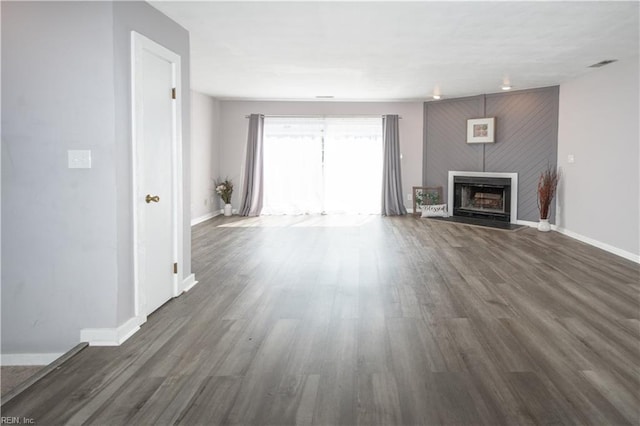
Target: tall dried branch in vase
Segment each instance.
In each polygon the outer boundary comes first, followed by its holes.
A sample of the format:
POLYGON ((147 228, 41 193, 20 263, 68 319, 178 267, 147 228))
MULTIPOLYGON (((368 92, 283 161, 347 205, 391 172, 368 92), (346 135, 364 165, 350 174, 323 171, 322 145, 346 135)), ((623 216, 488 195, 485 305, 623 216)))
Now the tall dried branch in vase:
POLYGON ((538 206, 540 215, 540 219, 545 220, 549 219, 549 212, 552 201, 555 195, 560 176, 560 171, 554 167, 548 166, 540 175, 538 183, 538 187, 537 191, 538 195, 538 206))

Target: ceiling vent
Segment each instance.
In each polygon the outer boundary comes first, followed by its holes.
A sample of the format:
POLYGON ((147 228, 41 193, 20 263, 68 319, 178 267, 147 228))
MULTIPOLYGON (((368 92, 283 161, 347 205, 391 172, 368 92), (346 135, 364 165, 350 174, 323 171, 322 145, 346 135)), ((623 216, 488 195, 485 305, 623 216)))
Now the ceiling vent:
POLYGON ((618 61, 615 59, 610 59, 608 60, 604 60, 600 62, 594 64, 588 67, 593 68, 598 68, 612 63, 618 61))

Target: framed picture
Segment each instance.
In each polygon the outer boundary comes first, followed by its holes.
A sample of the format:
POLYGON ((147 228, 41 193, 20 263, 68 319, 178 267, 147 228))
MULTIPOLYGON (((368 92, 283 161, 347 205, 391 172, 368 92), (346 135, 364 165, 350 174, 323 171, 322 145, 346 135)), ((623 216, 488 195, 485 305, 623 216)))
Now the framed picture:
POLYGON ((495 143, 495 117, 488 118, 472 119, 467 120, 467 143, 495 143))

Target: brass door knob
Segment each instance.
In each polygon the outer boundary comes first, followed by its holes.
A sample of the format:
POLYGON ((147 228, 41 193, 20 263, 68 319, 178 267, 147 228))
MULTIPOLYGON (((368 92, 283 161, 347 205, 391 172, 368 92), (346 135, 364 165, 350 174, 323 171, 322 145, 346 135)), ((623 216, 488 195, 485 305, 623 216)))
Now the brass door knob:
POLYGON ((160 201, 160 200, 159 196, 152 196, 149 194, 147 194, 145 198, 146 203, 156 202, 156 203, 160 201))

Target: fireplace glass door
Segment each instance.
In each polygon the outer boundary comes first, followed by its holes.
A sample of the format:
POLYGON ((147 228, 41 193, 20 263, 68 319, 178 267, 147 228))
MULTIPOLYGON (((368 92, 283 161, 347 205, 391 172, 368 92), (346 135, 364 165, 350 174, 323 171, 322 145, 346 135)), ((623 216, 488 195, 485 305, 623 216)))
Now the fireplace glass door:
POLYGON ((480 218, 504 221, 510 221, 510 179, 496 178, 470 177, 460 177, 456 176, 454 180, 454 215, 480 218))

